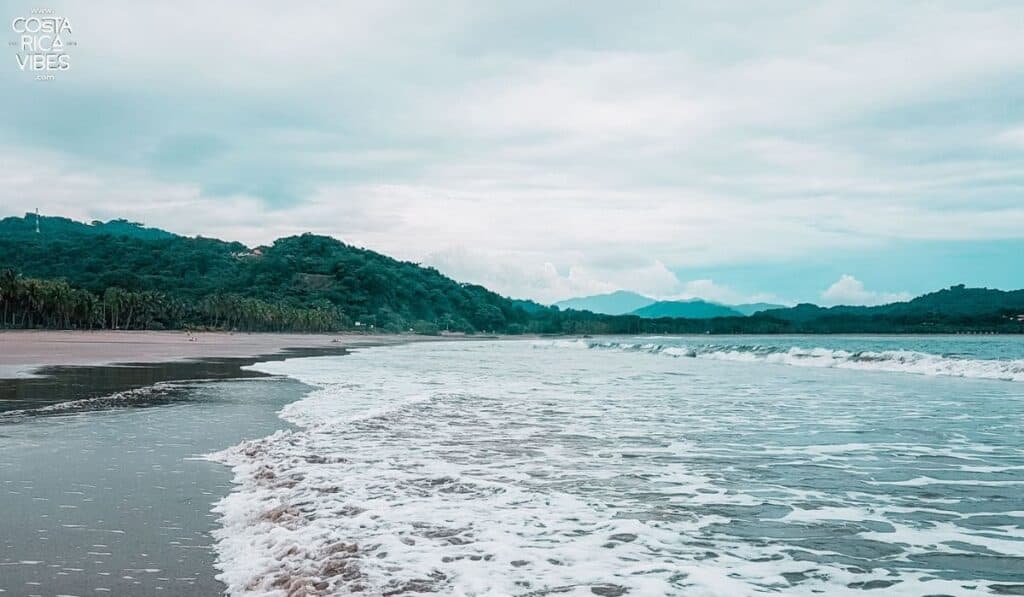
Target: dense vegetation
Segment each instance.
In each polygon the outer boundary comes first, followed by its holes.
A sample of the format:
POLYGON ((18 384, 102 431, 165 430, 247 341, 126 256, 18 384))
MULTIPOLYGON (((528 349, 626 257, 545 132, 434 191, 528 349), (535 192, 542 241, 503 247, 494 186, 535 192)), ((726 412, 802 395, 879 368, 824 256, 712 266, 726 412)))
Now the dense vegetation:
POLYGON ((953 287, 906 302, 878 307, 836 307, 827 309, 811 305, 765 311, 749 317, 643 319, 634 315, 612 316, 557 308, 502 297, 480 286, 455 282, 434 269, 400 261, 323 236, 309 234, 276 240, 271 246, 251 249, 241 244, 205 238, 187 238, 122 220, 85 224, 66 219, 43 217, 37 234, 34 216, 0 219, 0 327, 154 329, 209 328, 260 331, 328 331, 353 329, 434 333, 445 330, 471 332, 603 334, 671 333, 992 332, 1021 332, 1024 325, 1016 316, 1024 313, 1024 292, 953 287))
POLYGON ((478 286, 457 283, 433 270, 344 244, 334 239, 310 234, 280 239, 271 246, 251 250, 242 244, 204 238, 185 238, 119 221, 116 232, 110 234, 108 225, 87 225, 60 218, 43 218, 36 234, 34 217, 0 219, 0 269, 10 269, 25 278, 6 275, 2 291, 3 303, 11 315, 4 320, 7 326, 154 328, 204 327, 249 330, 333 330, 355 328, 397 330, 523 331, 530 317, 522 306, 478 286))

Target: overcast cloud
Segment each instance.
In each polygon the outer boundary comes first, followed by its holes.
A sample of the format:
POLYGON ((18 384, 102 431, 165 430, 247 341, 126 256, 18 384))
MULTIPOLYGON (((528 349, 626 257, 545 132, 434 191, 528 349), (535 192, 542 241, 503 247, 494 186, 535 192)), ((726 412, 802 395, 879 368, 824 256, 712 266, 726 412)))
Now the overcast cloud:
MULTIPOLYGON (((1024 4, 1017 2, 744 2, 723 8, 701 3, 363 2, 318 4, 180 2, 172 4, 48 3, 74 25, 73 70, 47 83, 18 70, 12 48, 0 75, 0 190, 4 216, 33 210, 85 219, 126 217, 185 234, 202 234, 257 244, 308 230, 437 267, 457 279, 481 283, 506 294, 546 301, 625 288, 659 297, 871 303, 952 283, 1014 283, 1017 278, 983 277, 946 259, 893 280, 880 273, 939 245, 974 250, 993 241, 1024 247, 1024 75, 1024 4), (786 272, 813 257, 833 264, 798 282, 786 272), (747 267, 778 274, 757 278, 728 274, 747 267), (857 260, 898 247, 882 261, 857 260)), ((5 20, 27 13, 35 4, 3 1, 5 20)))

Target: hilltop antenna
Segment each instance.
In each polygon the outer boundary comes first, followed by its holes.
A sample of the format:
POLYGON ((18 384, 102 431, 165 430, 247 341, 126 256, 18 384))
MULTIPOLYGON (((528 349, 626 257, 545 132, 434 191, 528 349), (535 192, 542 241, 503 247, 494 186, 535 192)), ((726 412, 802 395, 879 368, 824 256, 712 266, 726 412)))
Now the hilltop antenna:
POLYGON ((39 210, 37 207, 35 211, 36 219, 35 221, 36 225, 36 233, 40 235, 40 219, 39 210))

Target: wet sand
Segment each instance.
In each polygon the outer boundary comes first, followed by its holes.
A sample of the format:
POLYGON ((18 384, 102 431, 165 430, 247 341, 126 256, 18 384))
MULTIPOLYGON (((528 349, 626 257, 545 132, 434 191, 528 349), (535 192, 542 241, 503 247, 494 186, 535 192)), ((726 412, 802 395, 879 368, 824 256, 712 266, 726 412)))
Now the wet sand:
POLYGON ((192 334, 181 331, 60 331, 13 330, 0 332, 0 378, 20 377, 32 374, 39 367, 98 365, 117 363, 154 363, 216 357, 251 357, 276 353, 289 349, 328 349, 341 344, 345 346, 373 345, 412 339, 407 336, 340 334, 294 334, 203 332, 192 334))
POLYGON ((20 417, 17 421, 0 424, 0 597, 121 595, 137 597, 176 596, 209 597, 222 594, 226 587, 216 579, 211 533, 218 523, 211 506, 231 490, 231 472, 226 466, 204 459, 204 455, 289 426, 275 414, 283 406, 300 398, 310 388, 290 379, 267 378, 171 383, 148 401, 124 401, 121 408, 105 408, 20 417))
POLYGON ((377 335, 229 334, 225 333, 196 334, 193 342, 185 332, 122 332, 0 331, 0 412, 29 409, 72 401, 88 400, 178 380, 212 380, 261 376, 242 368, 255 362, 305 356, 344 354, 346 349, 426 340, 423 336, 377 335))

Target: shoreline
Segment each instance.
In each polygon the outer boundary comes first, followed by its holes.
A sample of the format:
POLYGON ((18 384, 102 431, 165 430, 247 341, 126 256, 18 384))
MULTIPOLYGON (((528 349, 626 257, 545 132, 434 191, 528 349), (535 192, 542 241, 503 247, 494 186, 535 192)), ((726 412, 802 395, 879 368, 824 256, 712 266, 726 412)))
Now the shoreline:
POLYGON ((33 332, 0 332, 0 413, 35 409, 63 403, 91 400, 150 387, 169 382, 240 379, 266 376, 243 368, 258 362, 310 356, 342 355, 356 348, 424 341, 425 337, 399 336, 257 334, 199 333, 197 341, 189 341, 186 333, 168 332, 33 332))
MULTIPOLYGON (((357 348, 420 342, 437 338, 406 336, 306 336, 297 347, 292 335, 262 335, 233 343, 229 334, 203 345, 203 350, 179 351, 175 358, 152 362, 158 351, 136 351, 136 363, 119 360, 126 348, 153 343, 152 335, 130 332, 116 335, 126 340, 98 355, 81 350, 111 335, 74 334, 70 342, 46 332, 40 345, 64 341, 75 349, 63 351, 58 365, 35 366, 33 376, 0 380, 0 486, 9 515, 0 526, 0 570, 0 593, 83 594, 84 589, 152 597, 164 594, 210 595, 223 593, 211 533, 220 525, 211 507, 234 489, 232 468, 209 458, 211 454, 292 426, 278 416, 280 408, 302 398, 311 388, 296 380, 243 369, 253 363, 316 356, 342 356, 357 348)), ((0 352, 8 360, 34 358, 32 352, 14 354, 5 341, 0 352)), ((164 333, 156 338, 175 349, 164 333)))
POLYGON ((82 331, 52 330, 0 330, 0 379, 37 376, 41 369, 65 366, 109 366, 119 364, 151 364, 195 360, 205 358, 247 358, 270 355, 291 349, 330 349, 339 345, 351 347, 396 343, 426 338, 408 335, 317 334, 208 332, 193 333, 181 331, 114 331, 104 330, 82 331))

